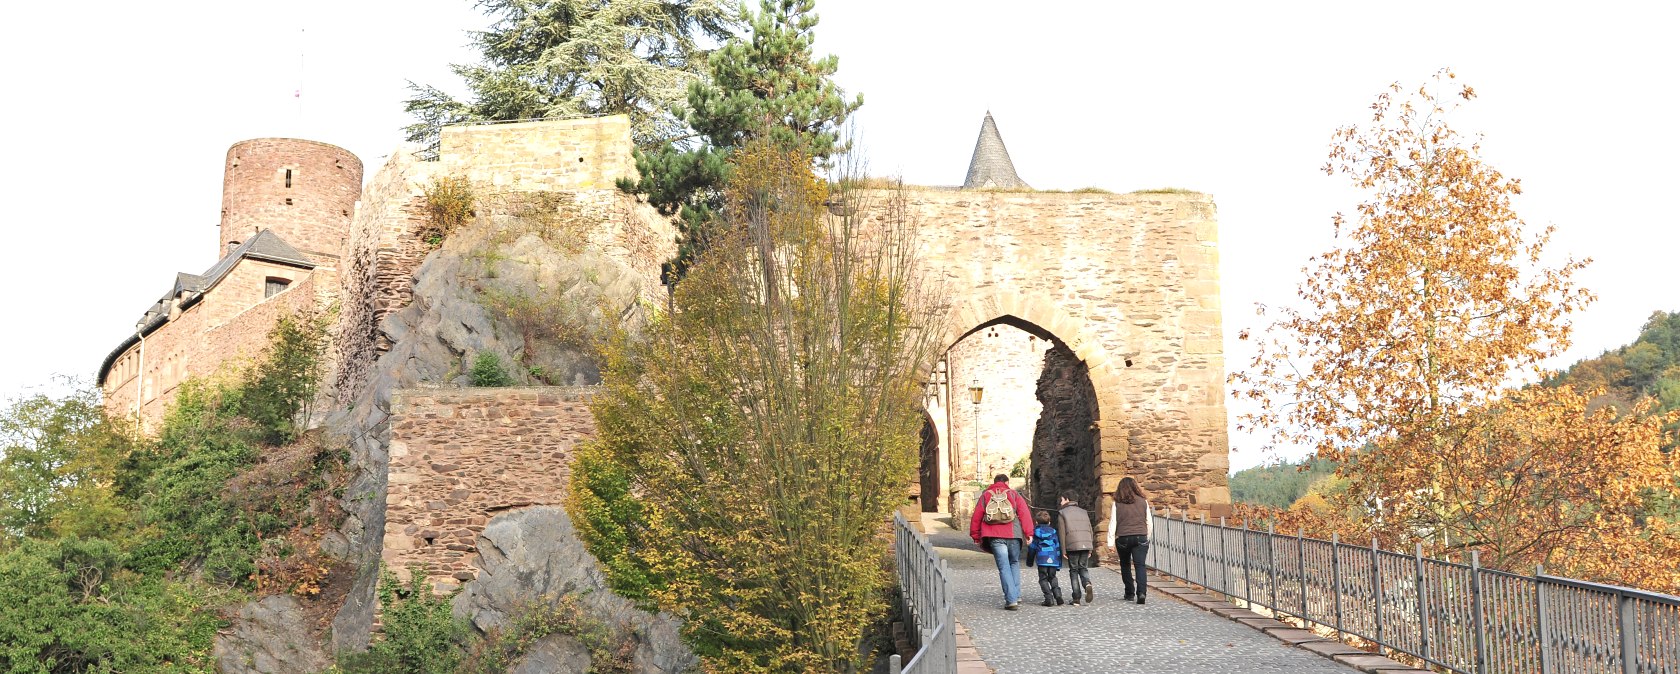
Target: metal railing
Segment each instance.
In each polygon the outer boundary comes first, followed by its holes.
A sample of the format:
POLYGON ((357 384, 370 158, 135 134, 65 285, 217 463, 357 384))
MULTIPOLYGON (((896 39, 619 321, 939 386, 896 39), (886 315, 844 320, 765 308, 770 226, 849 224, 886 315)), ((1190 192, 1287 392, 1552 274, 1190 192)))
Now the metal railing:
POLYGON ((1364 639, 1457 673, 1628 674, 1680 674, 1680 597, 1547 575, 1524 576, 1481 567, 1474 551, 1465 564, 1422 556, 1420 546, 1410 555, 1378 549, 1374 540, 1367 547, 1286 534, 1227 526, 1181 516, 1154 515, 1150 566, 1157 571, 1258 606, 1364 639))
POLYGON ((902 614, 901 619, 918 649, 907 663, 897 653, 889 657, 889 671, 893 674, 951 674, 956 672, 956 654, 955 625, 949 582, 949 566, 939 556, 927 538, 910 525, 901 513, 896 513, 894 519, 894 547, 902 614))

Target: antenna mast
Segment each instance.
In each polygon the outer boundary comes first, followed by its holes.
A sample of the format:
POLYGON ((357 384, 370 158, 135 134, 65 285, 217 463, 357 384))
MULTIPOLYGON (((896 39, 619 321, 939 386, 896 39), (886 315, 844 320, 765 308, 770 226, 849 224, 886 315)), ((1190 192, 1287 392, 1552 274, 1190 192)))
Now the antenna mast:
POLYGON ((298 132, 300 137, 306 135, 303 125, 303 103, 301 95, 304 82, 305 37, 306 29, 300 26, 299 35, 299 64, 297 84, 294 94, 297 106, 297 116, 298 132))

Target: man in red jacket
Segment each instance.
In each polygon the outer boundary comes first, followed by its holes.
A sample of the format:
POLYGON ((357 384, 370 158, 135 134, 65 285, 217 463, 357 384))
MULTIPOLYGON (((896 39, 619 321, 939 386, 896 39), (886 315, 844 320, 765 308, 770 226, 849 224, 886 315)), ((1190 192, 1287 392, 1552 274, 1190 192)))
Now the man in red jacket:
POLYGON ((998 474, 990 487, 980 493, 974 508, 969 531, 976 545, 993 554, 998 568, 1007 610, 1018 610, 1020 590, 1020 561, 1023 544, 1031 544, 1031 508, 1020 495, 1009 487, 1007 474, 998 474))

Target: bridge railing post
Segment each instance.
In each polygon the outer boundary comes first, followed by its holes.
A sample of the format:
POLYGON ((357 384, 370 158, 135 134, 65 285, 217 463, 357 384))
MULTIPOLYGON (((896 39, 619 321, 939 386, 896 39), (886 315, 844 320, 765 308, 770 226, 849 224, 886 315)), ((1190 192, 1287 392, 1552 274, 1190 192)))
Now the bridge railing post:
POLYGON ((1536 565, 1534 580, 1536 615, 1536 638, 1538 642, 1538 658, 1541 674, 1555 674, 1554 665, 1550 646, 1551 638, 1549 616, 1549 602, 1542 578, 1544 571, 1542 565, 1536 565))
MULTIPOLYGON (((1480 569, 1478 551, 1470 550, 1470 564, 1472 603, 1472 621, 1474 633, 1475 674, 1485 674, 1487 670, 1487 654, 1488 644, 1483 606, 1482 575, 1480 569)), ((1630 674, 1634 674, 1634 670, 1625 670, 1630 674)))
POLYGON ((1242 574, 1243 594, 1244 601, 1249 604, 1253 604, 1249 568, 1249 525, 1247 517, 1243 520, 1242 543, 1242 556, 1240 568, 1242 574))
POLYGON ((1416 573, 1415 583, 1417 602, 1417 617, 1419 628, 1419 644, 1421 657, 1428 659, 1430 655, 1428 595, 1426 591, 1426 575, 1421 543, 1417 543, 1415 549, 1416 573))
POLYGON ((1342 587, 1340 553, 1339 534, 1333 532, 1331 539, 1332 582, 1333 606, 1335 624, 1333 625, 1337 632, 1338 639, 1343 638, 1343 616, 1342 587))
POLYGON ((1307 619, 1309 614, 1308 609, 1308 584, 1306 564, 1304 526, 1299 527, 1296 541, 1297 545, 1297 560, 1299 579, 1300 617, 1307 619))
POLYGON ((1374 621, 1376 641, 1380 647, 1387 644, 1384 638, 1383 597, 1379 558, 1379 550, 1377 540, 1374 535, 1371 540, 1370 551, 1370 581, 1372 592, 1374 612, 1374 621))
POLYGON ((1267 526, 1266 538, 1267 542, 1267 566, 1269 574, 1268 589, 1270 596, 1270 603, 1269 608, 1275 612, 1281 613, 1278 601, 1277 593, 1278 577, 1275 550, 1276 544, 1275 523, 1268 521, 1267 526))
POLYGON ((1226 539, 1227 534, 1225 517, 1221 515, 1218 519, 1219 527, 1219 549, 1218 553, 1219 561, 1221 591, 1228 596, 1233 595, 1229 576, 1229 560, 1227 552, 1226 539))
POLYGON ((1180 521, 1179 536, 1177 542, 1181 552, 1181 562, 1179 568, 1179 577, 1188 581, 1190 577, 1189 569, 1190 563, 1190 552, 1188 544, 1188 510, 1183 508, 1180 512, 1180 521))
POLYGON ((1198 556, 1200 561, 1201 583, 1204 588, 1211 590, 1213 589, 1209 576, 1208 567, 1208 558, 1206 542, 1206 512, 1200 514, 1200 521, 1198 527, 1198 556))

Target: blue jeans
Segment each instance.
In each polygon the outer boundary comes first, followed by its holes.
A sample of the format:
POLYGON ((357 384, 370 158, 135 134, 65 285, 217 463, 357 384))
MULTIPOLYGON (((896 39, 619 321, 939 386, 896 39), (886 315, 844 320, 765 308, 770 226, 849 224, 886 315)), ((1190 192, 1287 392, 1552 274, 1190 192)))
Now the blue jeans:
POLYGON ((1020 594, 1020 577, 1021 543, 1020 539, 1010 538, 986 538, 982 542, 992 551, 999 571, 1004 597, 1006 604, 1018 603, 1020 594))

